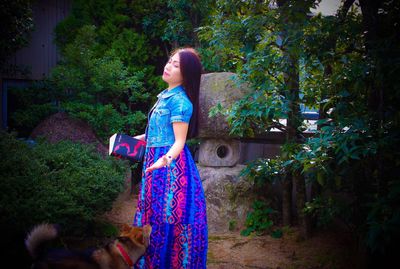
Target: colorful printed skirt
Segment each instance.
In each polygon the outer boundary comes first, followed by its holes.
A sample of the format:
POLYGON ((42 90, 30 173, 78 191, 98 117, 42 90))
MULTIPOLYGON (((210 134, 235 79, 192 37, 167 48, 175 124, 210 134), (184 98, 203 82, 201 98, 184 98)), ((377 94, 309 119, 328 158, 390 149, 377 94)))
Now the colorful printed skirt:
POLYGON ((208 244, 208 235, 205 198, 201 180, 194 161, 186 144, 177 159, 173 161, 169 167, 158 169, 145 174, 145 168, 150 166, 169 151, 170 146, 164 147, 146 148, 141 189, 139 194, 137 210, 134 219, 133 225, 140 226, 149 224, 153 227, 150 239, 150 245, 145 254, 136 264, 134 268, 194 268, 198 269, 206 268, 206 264, 208 244))

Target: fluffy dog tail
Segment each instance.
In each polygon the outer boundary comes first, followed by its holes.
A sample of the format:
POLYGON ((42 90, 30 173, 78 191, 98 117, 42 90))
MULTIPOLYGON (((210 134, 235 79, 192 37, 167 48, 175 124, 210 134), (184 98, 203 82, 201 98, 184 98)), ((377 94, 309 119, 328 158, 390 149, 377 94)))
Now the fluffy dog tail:
POLYGON ((34 227, 27 236, 25 240, 25 245, 27 249, 30 254, 34 259, 38 258, 40 251, 41 245, 46 242, 56 238, 58 235, 58 230, 55 225, 49 224, 43 223, 45 224, 41 224, 34 227))

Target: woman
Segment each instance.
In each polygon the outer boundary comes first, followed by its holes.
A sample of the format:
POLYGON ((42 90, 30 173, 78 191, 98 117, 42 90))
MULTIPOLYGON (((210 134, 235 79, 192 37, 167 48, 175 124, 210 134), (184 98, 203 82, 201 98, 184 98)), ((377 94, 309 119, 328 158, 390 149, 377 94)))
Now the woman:
POLYGON ((198 171, 188 148, 185 144, 186 138, 195 136, 197 132, 198 101, 200 80, 202 69, 200 59, 196 51, 190 48, 184 48, 174 52, 165 66, 162 77, 169 87, 158 95, 158 100, 149 113, 148 124, 145 135, 135 137, 147 141, 141 189, 139 194, 138 205, 133 224, 137 226, 148 224, 152 226, 150 245, 145 254, 136 264, 134 268, 206 268, 207 249, 208 245, 207 236, 207 230, 206 207, 204 193, 198 171))

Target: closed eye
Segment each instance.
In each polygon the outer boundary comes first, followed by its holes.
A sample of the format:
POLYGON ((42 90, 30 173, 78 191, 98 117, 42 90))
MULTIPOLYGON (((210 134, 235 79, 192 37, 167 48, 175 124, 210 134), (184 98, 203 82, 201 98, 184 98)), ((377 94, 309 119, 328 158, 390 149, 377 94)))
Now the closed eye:
POLYGON ((173 65, 175 68, 179 68, 179 61, 174 60, 173 61, 171 57, 168 61, 168 63, 173 65))

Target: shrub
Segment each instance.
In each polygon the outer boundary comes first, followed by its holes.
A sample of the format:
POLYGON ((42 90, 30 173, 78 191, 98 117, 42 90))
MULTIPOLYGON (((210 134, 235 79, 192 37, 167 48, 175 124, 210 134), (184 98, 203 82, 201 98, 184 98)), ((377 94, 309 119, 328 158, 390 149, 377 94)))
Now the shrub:
POLYGON ((272 220, 272 215, 277 212, 271 208, 270 208, 266 202, 258 200, 253 202, 253 210, 248 213, 245 224, 247 228, 241 231, 241 235, 248 236, 253 233, 256 233, 257 235, 261 235, 267 232, 272 233, 272 231, 275 238, 276 234, 272 229, 274 224, 272 220))
POLYGON ((25 87, 11 87, 8 92, 8 97, 10 108, 9 129, 18 132, 18 137, 28 137, 34 128, 43 120, 58 110, 56 103, 57 95, 49 86, 46 82, 38 81, 30 84, 25 87))
POLYGON ((110 158, 103 159, 99 154, 95 152, 94 147, 65 141, 54 144, 50 144, 44 141, 38 141, 34 146, 30 146, 22 141, 18 140, 12 135, 1 131, 0 136, 0 154, 2 162, 0 164, 0 186, 2 193, 0 200, 0 225, 7 230, 10 234, 28 230, 34 225, 42 222, 59 223, 66 233, 78 235, 87 234, 91 227, 95 222, 96 217, 110 209, 114 200, 121 191, 123 186, 126 167, 122 161, 110 158))
POLYGON ((104 144, 108 144, 109 137, 116 132, 124 132, 128 128, 129 134, 136 135, 140 133, 140 129, 143 128, 146 115, 140 111, 130 112, 132 111, 127 111, 125 116, 122 116, 111 104, 103 105, 99 104, 95 105, 84 104, 79 102, 67 102, 64 106, 69 115, 75 118, 83 120, 89 123, 90 125, 104 144))
MULTIPOLYGON (((145 125, 146 117, 145 113, 148 111, 151 95, 147 89, 149 80, 155 82, 149 78, 153 68, 145 66, 127 66, 124 62, 130 53, 126 50, 123 54, 122 40, 115 46, 105 51, 98 51, 103 45, 99 41, 101 35, 95 26, 87 25, 80 28, 74 41, 65 45, 62 62, 53 69, 48 82, 58 95, 61 109, 73 116, 89 123, 100 139, 104 142, 108 141, 109 136, 116 132, 128 132, 136 135, 143 132, 145 125)), ((133 32, 125 35, 136 37, 132 41, 139 39, 143 41, 138 43, 145 45, 143 40, 138 37, 133 32)), ((153 83, 149 88, 154 89, 153 83)), ((135 42, 129 42, 137 46, 135 42)), ((140 46, 135 48, 141 50, 140 46)))
POLYGON ((46 118, 57 111, 55 107, 51 103, 46 104, 32 105, 23 109, 20 109, 13 113, 10 120, 10 128, 17 131, 19 136, 24 137, 28 137, 30 134, 39 123, 46 118))

